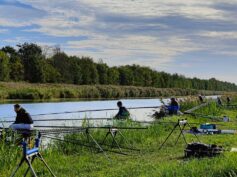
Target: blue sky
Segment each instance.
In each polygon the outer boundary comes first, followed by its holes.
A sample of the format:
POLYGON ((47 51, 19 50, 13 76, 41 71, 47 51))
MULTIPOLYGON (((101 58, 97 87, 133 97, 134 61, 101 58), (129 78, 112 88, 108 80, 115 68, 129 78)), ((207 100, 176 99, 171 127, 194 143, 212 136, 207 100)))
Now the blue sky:
POLYGON ((25 42, 34 42, 44 46, 53 46, 58 45, 67 53, 71 55, 86 56, 90 56, 97 60, 102 59, 111 66, 115 65, 134 64, 146 65, 156 70, 182 74, 189 77, 210 78, 215 77, 218 79, 237 83, 237 52, 236 48, 237 44, 237 0, 219 1, 221 0, 119 0, 8 0, 0 0, 0 47, 7 45, 15 46, 17 44, 25 42))

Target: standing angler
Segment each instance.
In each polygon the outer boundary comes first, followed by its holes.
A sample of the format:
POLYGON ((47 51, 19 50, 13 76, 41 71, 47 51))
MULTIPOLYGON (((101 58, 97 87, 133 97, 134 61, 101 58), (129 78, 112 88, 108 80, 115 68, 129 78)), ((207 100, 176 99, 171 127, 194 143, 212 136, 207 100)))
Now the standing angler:
POLYGON ((15 122, 9 127, 15 130, 23 129, 28 130, 29 130, 33 129, 34 125, 33 127, 33 121, 29 113, 23 108, 18 104, 14 105, 14 110, 16 113, 16 118, 15 122))

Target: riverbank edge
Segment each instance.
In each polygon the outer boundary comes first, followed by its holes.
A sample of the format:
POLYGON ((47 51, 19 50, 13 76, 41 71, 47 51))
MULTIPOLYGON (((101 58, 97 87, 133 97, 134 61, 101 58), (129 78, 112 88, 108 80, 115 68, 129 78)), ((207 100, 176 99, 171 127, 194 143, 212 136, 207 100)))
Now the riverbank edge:
POLYGON ((154 98, 161 97, 180 96, 199 95, 197 94, 206 95, 213 95, 234 94, 235 92, 212 91, 208 90, 196 90, 192 89, 172 88, 162 88, 146 87, 128 86, 106 85, 82 85, 60 84, 35 84, 23 82, 0 82, 0 101, 21 100, 46 100, 69 99, 110 99, 133 98, 154 98))

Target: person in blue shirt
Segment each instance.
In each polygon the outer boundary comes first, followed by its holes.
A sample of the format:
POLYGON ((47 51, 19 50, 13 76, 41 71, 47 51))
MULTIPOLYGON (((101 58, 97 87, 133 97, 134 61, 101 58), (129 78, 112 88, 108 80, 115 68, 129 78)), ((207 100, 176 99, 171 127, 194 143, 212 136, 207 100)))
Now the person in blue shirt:
POLYGON ((179 110, 179 104, 175 98, 171 98, 171 101, 169 106, 167 106, 167 107, 169 114, 169 115, 178 114, 179 110))

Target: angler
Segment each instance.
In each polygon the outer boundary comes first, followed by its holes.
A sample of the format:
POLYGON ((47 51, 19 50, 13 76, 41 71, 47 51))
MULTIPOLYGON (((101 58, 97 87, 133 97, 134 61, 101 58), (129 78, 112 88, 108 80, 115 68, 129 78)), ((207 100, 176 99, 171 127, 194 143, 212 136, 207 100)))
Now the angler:
POLYGON ((169 115, 174 115, 175 113, 175 115, 179 113, 180 107, 178 102, 175 98, 171 98, 171 100, 170 105, 166 106, 168 110, 169 115))
POLYGON ((205 103, 204 100, 203 96, 201 95, 198 96, 200 103, 205 103))
POLYGON ((217 97, 217 105, 219 106, 223 106, 222 101, 220 97, 217 97))
POLYGON ((119 109, 119 111, 116 115, 115 118, 118 119, 128 119, 130 117, 130 113, 129 112, 123 105, 121 101, 119 101, 118 100, 117 105, 119 109))
POLYGON ((153 115, 153 117, 158 118, 158 119, 161 118, 165 117, 169 115, 173 115, 182 114, 180 110, 180 107, 178 101, 174 98, 169 99, 171 100, 169 105, 165 105, 165 103, 162 107, 161 105, 159 112, 155 112, 153 115))
POLYGON ((230 105, 231 99, 229 96, 227 96, 226 101, 227 101, 227 105, 230 105))
POLYGON ((32 130, 34 126, 33 125, 33 121, 29 113, 23 108, 18 104, 15 104, 14 106, 14 110, 16 113, 16 118, 15 122, 11 125, 10 124, 10 128, 14 129, 15 130, 22 130, 20 129, 28 130, 32 130))

